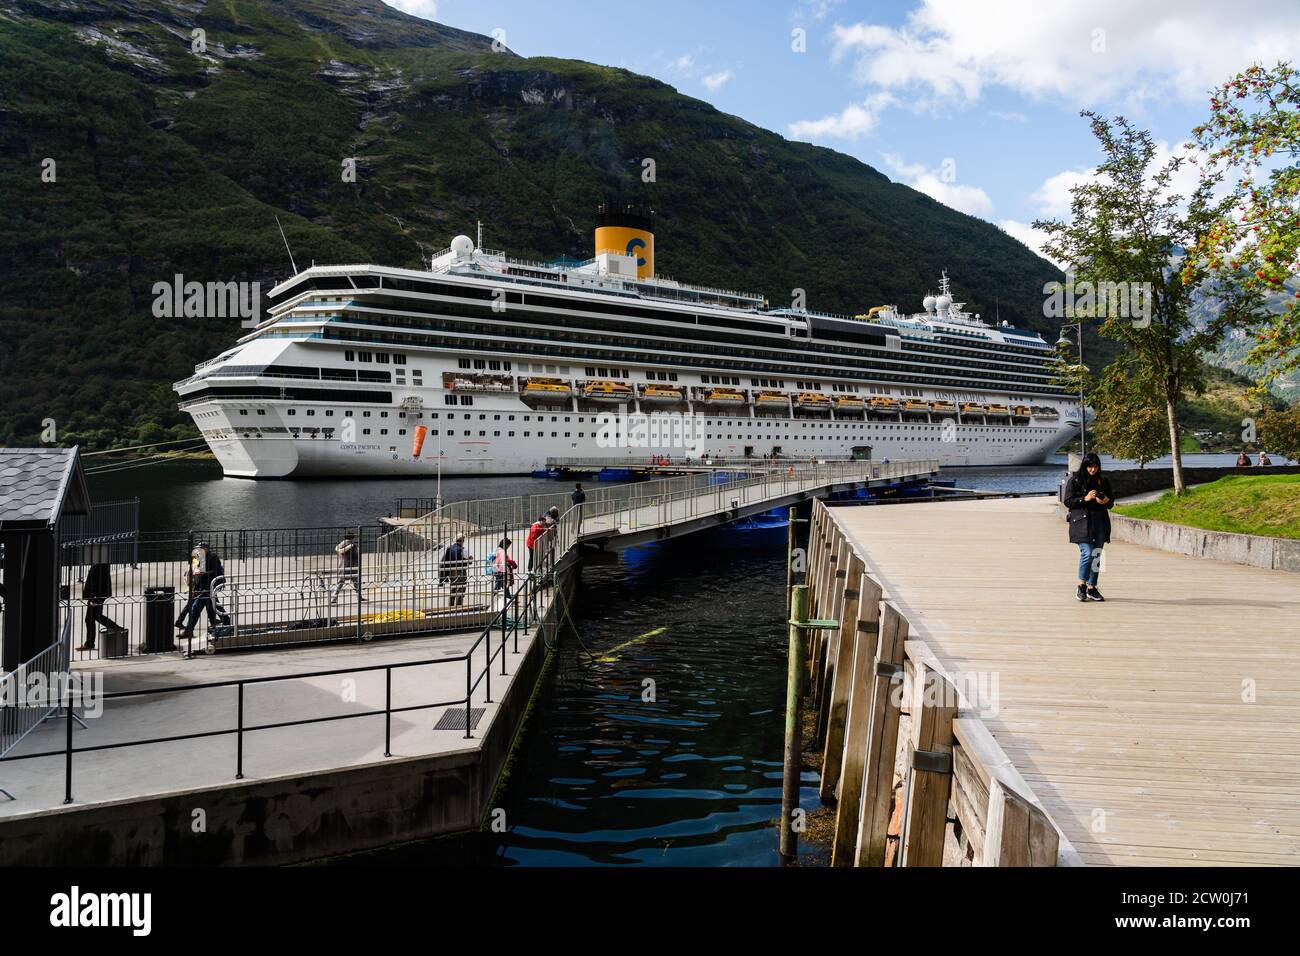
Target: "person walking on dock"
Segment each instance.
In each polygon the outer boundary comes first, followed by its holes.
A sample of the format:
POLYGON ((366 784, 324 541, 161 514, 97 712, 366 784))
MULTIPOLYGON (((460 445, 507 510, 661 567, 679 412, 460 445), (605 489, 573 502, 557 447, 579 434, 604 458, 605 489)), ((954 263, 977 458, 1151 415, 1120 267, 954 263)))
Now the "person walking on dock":
POLYGON ((1261 450, 1258 457, 1258 462, 1259 466, 1264 467, 1271 466, 1272 464, 1271 460, 1267 455, 1265 451, 1261 450))
POLYGON ((1079 470, 1070 477, 1066 488, 1065 503, 1068 509, 1069 540, 1078 545, 1080 552, 1076 596, 1079 601, 1104 601, 1098 586, 1102 550, 1110 538, 1111 524, 1108 511, 1114 506, 1112 489, 1108 480, 1102 473, 1100 460, 1096 454, 1089 453, 1083 457, 1079 470))
POLYGON ((493 591, 504 589, 508 591, 513 584, 514 572, 518 565, 510 555, 509 550, 512 543, 509 538, 502 538, 494 557, 493 566, 493 591))
POLYGON ((206 612, 209 630, 217 625, 217 616, 212 595, 213 583, 225 574, 220 557, 205 541, 200 541, 192 551, 185 575, 189 596, 186 607, 175 623, 176 628, 183 631, 186 638, 191 638, 201 612, 206 612))
POLYGON ((1240 453, 1236 462, 1236 467, 1250 467, 1252 463, 1249 458, 1244 447, 1240 453))
POLYGON ((79 652, 93 651, 95 647, 96 633, 96 624, 102 624, 107 630, 120 630, 119 626, 104 614, 103 609, 107 598, 112 596, 111 572, 110 565, 106 563, 98 563, 90 565, 83 585, 82 596, 86 603, 85 621, 86 631, 85 643, 75 649, 79 652))
POLYGON ((571 496, 572 505, 577 509, 577 525, 579 532, 581 531, 583 512, 583 506, 586 500, 586 496, 581 483, 576 483, 574 491, 571 496))
POLYGON ((450 584, 450 607, 463 607, 468 577, 468 570, 472 559, 465 547, 465 535, 457 535, 455 540, 446 550, 443 555, 440 568, 440 578, 442 582, 450 584))
POLYGON ((367 600, 362 592, 360 566, 360 549, 352 532, 347 532, 334 550, 338 558, 338 580, 333 594, 332 603, 336 603, 345 584, 350 584, 357 594, 359 603, 367 600))

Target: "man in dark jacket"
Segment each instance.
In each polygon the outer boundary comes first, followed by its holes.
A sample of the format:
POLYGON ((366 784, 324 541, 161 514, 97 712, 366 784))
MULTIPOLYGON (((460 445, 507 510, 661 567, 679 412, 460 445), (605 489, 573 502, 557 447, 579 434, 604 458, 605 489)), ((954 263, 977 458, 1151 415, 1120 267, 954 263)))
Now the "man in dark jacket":
POLYGON ((185 638, 191 638, 200 613, 206 612, 210 631, 218 622, 212 595, 212 588, 217 579, 224 577, 224 568, 218 554, 205 542, 200 542, 192 551, 185 577, 189 590, 187 605, 176 622, 176 627, 184 632, 185 638))
POLYGON ((454 607, 463 606, 468 576, 470 557, 465 547, 465 535, 458 535, 453 544, 448 547, 443 555, 440 568, 440 578, 442 582, 450 584, 450 606, 454 607))
POLYGON ((1069 540, 1079 546, 1080 552, 1076 596, 1079 601, 1104 601, 1103 597, 1097 588, 1100 570, 1101 551, 1110 538, 1109 510, 1115 505, 1109 480, 1101 472, 1101 464, 1097 455, 1090 453, 1085 455, 1078 471, 1073 474, 1067 483, 1064 502, 1068 509, 1069 540))
POLYGON ((95 650, 96 624, 102 624, 107 630, 120 630, 119 626, 102 612, 107 598, 112 597, 111 570, 108 563, 95 563, 88 568, 81 595, 86 602, 85 622, 86 630, 86 638, 84 643, 75 649, 80 652, 95 650))

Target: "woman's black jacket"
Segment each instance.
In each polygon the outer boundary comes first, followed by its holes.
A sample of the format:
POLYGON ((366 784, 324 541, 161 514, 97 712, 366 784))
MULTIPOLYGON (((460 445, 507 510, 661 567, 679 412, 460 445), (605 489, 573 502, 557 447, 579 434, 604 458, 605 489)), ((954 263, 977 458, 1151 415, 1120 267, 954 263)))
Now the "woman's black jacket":
POLYGON ((1109 542, 1111 527, 1108 511, 1113 507, 1114 499, 1108 479, 1102 474, 1098 474, 1099 493, 1106 497, 1107 503, 1103 505, 1094 500, 1085 502, 1088 486, 1087 481, 1075 473, 1068 481, 1065 494, 1065 503, 1068 509, 1069 541, 1073 543, 1087 542, 1097 546, 1109 542))

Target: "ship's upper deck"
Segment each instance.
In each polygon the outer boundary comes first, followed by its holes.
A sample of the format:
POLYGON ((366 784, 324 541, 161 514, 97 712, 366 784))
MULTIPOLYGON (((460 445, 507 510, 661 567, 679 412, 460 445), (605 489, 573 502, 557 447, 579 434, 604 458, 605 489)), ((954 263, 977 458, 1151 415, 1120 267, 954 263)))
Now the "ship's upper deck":
MULTIPOLYGON (((479 283, 531 286, 574 294, 708 310, 715 314, 734 314, 738 320, 763 319, 816 333, 817 328, 873 330, 908 341, 935 341, 944 336, 974 343, 1027 346, 1048 352, 1048 346, 1037 332, 1014 328, 1006 324, 991 326, 946 297, 926 296, 926 312, 903 316, 894 306, 881 307, 868 314, 855 316, 790 307, 773 308, 761 294, 687 284, 661 276, 639 279, 634 257, 605 253, 584 261, 562 260, 547 262, 513 258, 500 251, 471 248, 447 248, 432 257, 428 271, 368 265, 313 266, 270 290, 272 321, 299 304, 323 279, 343 278, 359 293, 384 289, 384 276, 404 282, 435 277, 479 283), (368 282, 356 283, 357 276, 365 276, 368 282)), ((948 289, 946 275, 940 288, 948 289)))

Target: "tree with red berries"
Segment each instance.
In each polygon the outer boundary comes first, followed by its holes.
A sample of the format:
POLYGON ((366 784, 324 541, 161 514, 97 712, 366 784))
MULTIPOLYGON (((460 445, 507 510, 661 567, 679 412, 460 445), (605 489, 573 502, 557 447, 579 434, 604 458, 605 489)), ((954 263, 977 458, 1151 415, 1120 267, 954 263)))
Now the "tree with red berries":
POLYGON ((1261 388, 1300 365, 1300 291, 1286 284, 1300 272, 1300 112, 1300 73, 1284 61, 1269 69, 1255 64, 1211 92, 1211 119, 1193 130, 1194 144, 1208 153, 1210 174, 1225 172, 1234 176, 1232 206, 1196 248, 1196 258, 1223 275, 1230 275, 1272 301, 1273 306, 1262 320, 1246 325, 1257 339, 1248 360, 1263 367, 1261 388))

